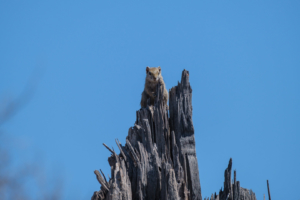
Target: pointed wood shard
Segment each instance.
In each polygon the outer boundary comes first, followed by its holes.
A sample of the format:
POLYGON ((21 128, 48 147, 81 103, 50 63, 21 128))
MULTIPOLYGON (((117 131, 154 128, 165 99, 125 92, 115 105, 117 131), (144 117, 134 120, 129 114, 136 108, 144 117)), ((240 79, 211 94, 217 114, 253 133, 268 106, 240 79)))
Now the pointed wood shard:
POLYGON ((271 200, 271 197, 269 185, 269 181, 267 179, 267 184, 268 192, 269 200, 271 200))
POLYGON ((102 144, 113 154, 115 154, 115 152, 111 149, 104 143, 102 144))
POLYGON ((97 169, 96 171, 95 169, 94 174, 95 174, 98 181, 104 189, 108 191, 109 190, 107 185, 105 181, 97 169))
POLYGON ((121 147, 121 144, 118 139, 115 139, 117 145, 119 149, 121 154, 125 161, 126 161, 126 157, 121 147))

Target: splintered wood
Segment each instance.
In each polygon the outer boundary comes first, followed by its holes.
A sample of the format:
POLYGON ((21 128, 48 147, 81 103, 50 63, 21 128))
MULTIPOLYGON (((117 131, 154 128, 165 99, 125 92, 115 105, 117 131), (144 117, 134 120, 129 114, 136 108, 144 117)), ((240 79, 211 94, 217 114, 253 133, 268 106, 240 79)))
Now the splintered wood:
MULTIPOLYGON (((94 192, 91 200, 202 200, 198 163, 196 154, 195 143, 194 128, 192 118, 192 91, 189 80, 189 72, 185 70, 182 73, 181 82, 169 91, 169 115, 163 100, 163 87, 159 84, 157 85, 156 98, 153 106, 148 104, 147 108, 142 108, 136 112, 136 121, 134 126, 129 129, 124 147, 118 140, 115 141, 119 149, 119 155, 105 144, 102 144, 113 154, 107 159, 111 168, 111 178, 107 180, 103 173, 95 170, 96 177, 101 186, 99 191, 94 192)), ((219 196, 215 193, 210 198, 214 200, 225 200, 226 198, 232 200, 237 200, 241 199, 244 189, 239 186, 239 182, 235 180, 233 186, 231 183, 231 170, 232 160, 231 160, 225 172, 225 176, 224 191, 220 191, 219 196)))

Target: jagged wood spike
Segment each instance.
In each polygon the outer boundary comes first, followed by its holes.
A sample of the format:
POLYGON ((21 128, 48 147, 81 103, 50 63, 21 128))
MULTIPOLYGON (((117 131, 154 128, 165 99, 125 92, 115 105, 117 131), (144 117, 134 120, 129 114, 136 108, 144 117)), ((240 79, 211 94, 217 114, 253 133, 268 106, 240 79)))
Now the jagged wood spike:
POLYGON ((111 149, 104 143, 102 144, 113 154, 115 154, 115 152, 111 149))
POLYGON ((269 185, 269 181, 267 179, 267 184, 268 192, 269 200, 271 200, 271 197, 269 185))
POLYGON ((113 151, 112 149, 113 153, 114 158, 115 157, 117 163, 120 163, 120 158, 119 157, 115 152, 113 148, 112 147, 113 151))
POLYGON ((100 168, 100 171, 103 177, 107 184, 108 184, 107 180, 102 170, 100 168))
POLYGON ((95 170, 94 173, 95 174, 98 181, 102 186, 104 188, 108 191, 109 190, 103 178, 98 170, 95 170))
POLYGON ((126 162, 126 157, 121 147, 121 144, 118 139, 115 139, 117 145, 120 151, 120 152, 126 162))

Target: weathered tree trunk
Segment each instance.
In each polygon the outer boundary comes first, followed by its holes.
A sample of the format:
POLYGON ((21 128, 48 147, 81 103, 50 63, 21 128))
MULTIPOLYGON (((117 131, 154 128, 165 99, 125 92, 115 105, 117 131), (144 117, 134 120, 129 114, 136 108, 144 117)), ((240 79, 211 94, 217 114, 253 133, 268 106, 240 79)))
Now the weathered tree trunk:
MULTIPOLYGON (((95 170, 96 177, 101 185, 100 191, 93 192, 92 200, 202 200, 200 180, 195 145, 194 128, 192 118, 192 91, 189 80, 189 72, 185 70, 182 73, 181 82, 170 90, 169 95, 169 116, 163 101, 163 88, 159 83, 157 89, 155 103, 137 111, 135 125, 129 129, 126 139, 126 143, 123 147, 117 139, 116 142, 120 151, 119 155, 105 144, 103 145, 113 154, 107 159, 111 168, 111 177, 108 181, 102 172, 95 170)), ((215 194, 211 195, 211 200, 256 200, 255 195, 252 191, 240 187, 239 181, 236 181, 236 173, 234 173, 234 184, 231 183, 231 177, 232 159, 230 159, 228 167, 225 171, 224 191, 220 190, 219 195, 215 194)))
POLYGON ((116 141, 121 154, 118 154, 105 145, 112 154, 108 160, 111 167, 111 177, 108 182, 102 173, 102 175, 96 169, 95 173, 101 186, 100 191, 94 193, 92 200, 139 200, 202 200, 197 158, 196 156, 194 132, 194 128, 192 120, 192 91, 189 81, 189 72, 185 70, 182 73, 181 83, 171 89, 169 94, 170 100, 169 106, 170 118, 163 101, 163 88, 158 84, 156 98, 154 106, 148 105, 147 108, 141 108, 136 114, 137 116, 135 125, 129 129, 125 147, 116 141))
POLYGON ((234 180, 232 184, 231 181, 231 177, 232 163, 232 159, 230 158, 228 166, 225 170, 224 177, 225 178, 224 185, 224 190, 221 189, 219 192, 219 195, 216 195, 216 192, 212 199, 211 200, 215 199, 216 200, 256 200, 256 197, 254 192, 250 189, 250 190, 240 187, 240 182, 236 180, 236 171, 234 171, 234 180))

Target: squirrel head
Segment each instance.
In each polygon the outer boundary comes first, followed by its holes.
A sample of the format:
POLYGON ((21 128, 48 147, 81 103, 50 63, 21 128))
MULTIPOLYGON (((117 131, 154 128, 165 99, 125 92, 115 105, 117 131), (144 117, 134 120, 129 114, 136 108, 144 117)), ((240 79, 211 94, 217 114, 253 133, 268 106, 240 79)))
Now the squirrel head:
POLYGON ((161 68, 160 66, 156 67, 148 67, 147 65, 146 70, 146 79, 152 82, 158 82, 161 77, 161 68))

